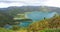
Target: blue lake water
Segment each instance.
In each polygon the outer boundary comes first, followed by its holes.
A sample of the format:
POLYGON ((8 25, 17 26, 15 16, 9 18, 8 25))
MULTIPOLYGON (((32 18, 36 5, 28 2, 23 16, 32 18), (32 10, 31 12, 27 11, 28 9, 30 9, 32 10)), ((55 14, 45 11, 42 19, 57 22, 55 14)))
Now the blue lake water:
POLYGON ((19 25, 19 26, 24 27, 28 27, 31 23, 32 22, 21 22, 19 25))
POLYGON ((44 16, 46 18, 50 18, 54 16, 56 13, 57 12, 32 12, 28 14, 27 15, 28 18, 33 20, 35 21, 38 20, 36 21, 44 19, 44 16))

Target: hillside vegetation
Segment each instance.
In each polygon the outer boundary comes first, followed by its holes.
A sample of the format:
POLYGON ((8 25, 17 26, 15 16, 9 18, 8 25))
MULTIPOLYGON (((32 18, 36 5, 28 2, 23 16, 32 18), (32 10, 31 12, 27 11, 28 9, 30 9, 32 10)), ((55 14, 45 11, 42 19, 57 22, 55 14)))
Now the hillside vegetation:
POLYGON ((58 17, 54 17, 50 19, 46 19, 36 22, 32 23, 29 27, 28 29, 34 31, 34 32, 37 31, 47 29, 58 29, 59 28, 60 30, 60 16, 56 16, 58 17))

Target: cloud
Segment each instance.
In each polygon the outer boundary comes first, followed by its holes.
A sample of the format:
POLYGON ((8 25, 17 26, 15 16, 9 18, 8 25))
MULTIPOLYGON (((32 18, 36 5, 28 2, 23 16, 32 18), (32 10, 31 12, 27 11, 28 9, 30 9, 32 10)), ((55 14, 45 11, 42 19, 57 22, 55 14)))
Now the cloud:
POLYGON ((11 6, 22 6, 26 4, 21 3, 0 3, 0 8, 5 8, 11 6))
POLYGON ((0 0, 0 8, 3 7, 16 6, 38 6, 42 5, 45 6, 49 6, 60 7, 60 0, 0 0))
POLYGON ((40 5, 40 1, 34 0, 0 0, 0 8, 12 6, 29 6, 27 5, 37 6, 38 5, 39 6, 40 5))
POLYGON ((43 5, 48 6, 60 7, 60 0, 49 0, 45 2, 44 1, 43 5))
POLYGON ((36 0, 0 0, 0 2, 19 2, 22 3, 20 2, 25 3, 40 3, 42 1, 36 0))

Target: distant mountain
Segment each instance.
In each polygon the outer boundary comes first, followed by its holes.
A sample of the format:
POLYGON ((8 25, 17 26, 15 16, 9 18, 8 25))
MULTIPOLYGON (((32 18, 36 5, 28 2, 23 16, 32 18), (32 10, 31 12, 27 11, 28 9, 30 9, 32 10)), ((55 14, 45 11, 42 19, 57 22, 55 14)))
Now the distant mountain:
POLYGON ((45 11, 56 12, 60 14, 60 8, 56 7, 52 7, 44 6, 24 6, 20 7, 14 6, 10 6, 12 7, 4 8, 0 8, 0 12, 1 12, 8 15, 13 15, 13 16, 17 14, 17 13, 21 13, 34 11, 45 11))

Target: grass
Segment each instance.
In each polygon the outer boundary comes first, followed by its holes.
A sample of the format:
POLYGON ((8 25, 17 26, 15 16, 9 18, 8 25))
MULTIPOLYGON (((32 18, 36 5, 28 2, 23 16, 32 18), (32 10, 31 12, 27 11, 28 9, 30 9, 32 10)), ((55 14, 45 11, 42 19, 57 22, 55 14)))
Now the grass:
POLYGON ((9 30, 4 28, 0 28, 0 32, 15 32, 13 30, 9 30))
POLYGON ((38 31, 39 32, 60 32, 60 29, 46 29, 38 31))
MULTIPOLYGON (((27 32, 29 31, 26 29, 21 29, 16 31, 4 29, 5 28, 0 28, 0 32, 27 32)), ((48 28, 41 30, 36 31, 39 32, 60 32, 60 29, 56 28, 58 29, 46 29, 48 28)), ((28 32, 33 32, 34 31, 30 31, 28 32)))

